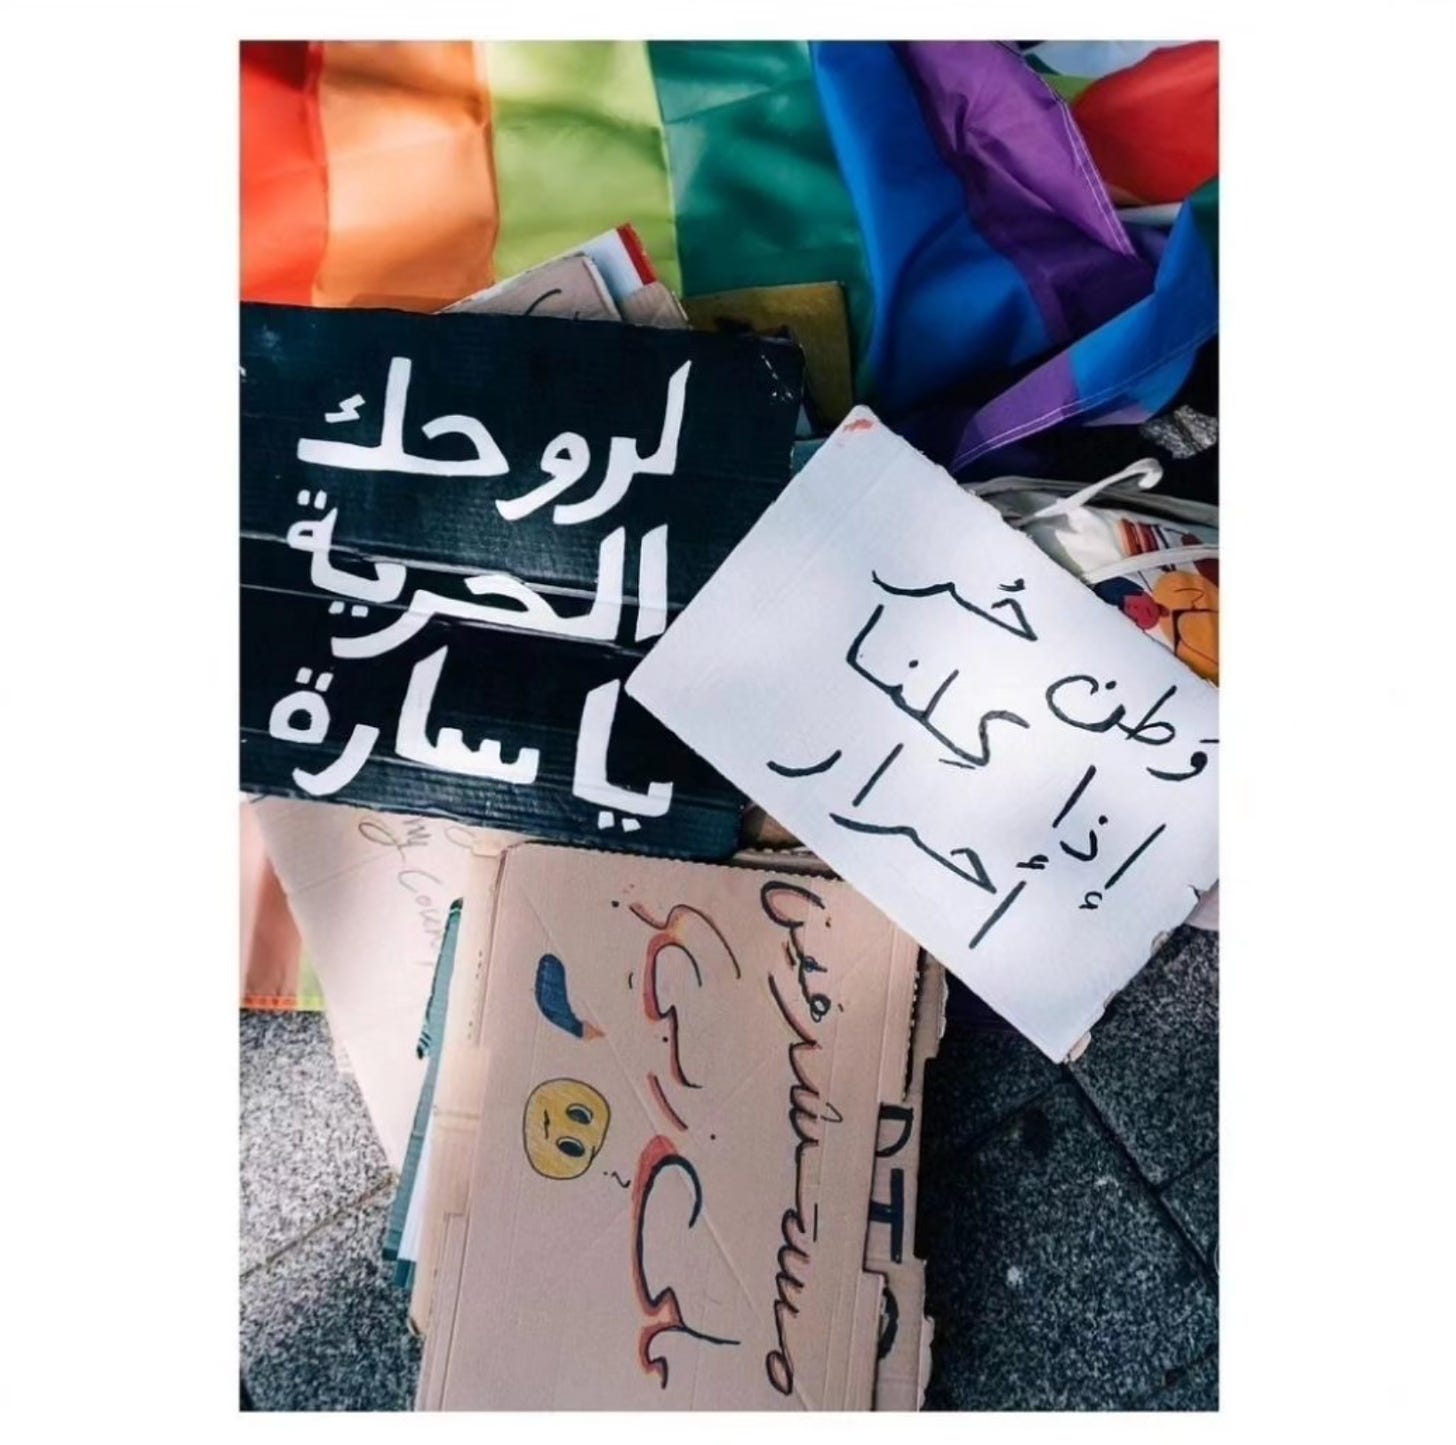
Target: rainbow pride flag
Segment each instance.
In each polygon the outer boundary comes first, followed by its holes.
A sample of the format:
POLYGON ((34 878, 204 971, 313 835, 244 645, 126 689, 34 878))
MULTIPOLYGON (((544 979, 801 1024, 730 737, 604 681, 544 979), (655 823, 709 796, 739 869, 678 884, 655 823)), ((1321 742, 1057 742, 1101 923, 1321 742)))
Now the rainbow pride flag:
POLYGON ((1216 181, 1184 208, 1173 231, 1124 224, 1115 202, 1181 201, 1217 167, 1217 46, 1138 46, 1091 78, 1058 74, 1054 47, 1039 56, 991 42, 244 42, 241 49, 243 299, 323 306, 385 306, 430 312, 630 221, 667 285, 687 296, 800 282, 837 281, 845 290, 857 363, 856 396, 921 433, 946 464, 1055 423, 1150 415, 1169 402, 1217 324, 1216 181))

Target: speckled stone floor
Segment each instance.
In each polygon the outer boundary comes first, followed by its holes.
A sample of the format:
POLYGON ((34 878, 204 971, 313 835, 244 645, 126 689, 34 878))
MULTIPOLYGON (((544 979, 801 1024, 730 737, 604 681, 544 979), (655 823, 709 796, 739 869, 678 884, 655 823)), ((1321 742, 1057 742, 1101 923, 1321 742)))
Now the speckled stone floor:
MULTIPOLYGON (((958 998, 927 1083, 917 1251, 928 1259, 928 1310, 937 1324, 927 1408, 967 1410, 1213 1410, 1218 1403, 1217 939, 1185 928, 1113 1003, 1083 1057, 1071 1067, 1055 1067, 1013 1033, 983 1026, 958 998)), ((354 1085, 338 1071, 322 1015, 244 1013, 241 1022, 241 1396, 256 1410, 398 1410, 411 1403, 421 1353, 379 1249, 394 1183, 354 1085)))

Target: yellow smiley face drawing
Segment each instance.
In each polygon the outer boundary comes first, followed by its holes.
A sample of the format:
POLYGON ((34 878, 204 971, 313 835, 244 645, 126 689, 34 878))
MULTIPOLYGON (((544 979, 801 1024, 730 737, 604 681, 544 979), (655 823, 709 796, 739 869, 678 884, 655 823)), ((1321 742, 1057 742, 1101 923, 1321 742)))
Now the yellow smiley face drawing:
POLYGON ((604 1097, 592 1087, 574 1079, 560 1078, 540 1083, 527 1098, 523 1119, 523 1139, 526 1156, 535 1171, 546 1178, 558 1180, 575 1178, 585 1173, 602 1146, 610 1123, 610 1109, 604 1097))

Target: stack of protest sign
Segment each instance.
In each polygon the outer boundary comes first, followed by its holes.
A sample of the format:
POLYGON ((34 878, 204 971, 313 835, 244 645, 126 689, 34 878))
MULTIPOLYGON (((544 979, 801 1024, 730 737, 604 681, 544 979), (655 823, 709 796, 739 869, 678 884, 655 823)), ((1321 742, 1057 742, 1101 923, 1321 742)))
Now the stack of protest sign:
POLYGON ((917 1408, 928 1376, 931 1333, 913 1241, 922 1089, 951 972, 1056 1061, 1075 1053, 1111 999, 1216 884, 1217 693, 1187 660, 1196 618, 1162 642, 1070 571, 1054 545, 1070 499, 1056 495, 1014 515, 965 490, 850 397, 842 297, 811 285, 676 301, 627 226, 435 315, 244 304, 242 320, 242 784, 400 1187, 386 1242, 425 1342, 420 1408, 917 1408))

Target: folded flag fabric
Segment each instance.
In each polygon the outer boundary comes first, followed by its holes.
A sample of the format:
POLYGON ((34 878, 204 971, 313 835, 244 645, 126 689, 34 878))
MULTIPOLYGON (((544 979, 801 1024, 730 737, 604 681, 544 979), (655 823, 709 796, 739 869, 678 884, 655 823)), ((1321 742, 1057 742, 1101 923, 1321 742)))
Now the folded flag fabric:
POLYGON ((821 103, 809 46, 801 42, 653 42, 647 47, 666 139, 684 293, 688 296, 798 283, 838 282, 845 288, 853 331, 862 344, 874 330, 875 304, 859 216, 838 165, 821 103))
POLYGON ((1216 335, 1218 322, 1217 241, 1218 185, 1216 180, 1195 195, 1181 212, 1161 261, 1152 293, 1039 366, 989 403, 977 408, 930 410, 906 425, 906 432, 925 452, 957 475, 985 453, 1072 419, 1125 423, 1146 420, 1171 402, 1189 376, 1201 347, 1216 335))
POLYGON ((1076 98, 1072 112, 1102 176, 1119 204, 1150 204, 1181 201, 1218 174, 1218 44, 1210 41, 1156 49, 1132 66, 1099 77, 1076 98))
POLYGON ((500 230, 493 261, 498 278, 508 276, 567 251, 585 239, 629 221, 641 239, 660 277, 672 291, 682 291, 683 275, 662 121, 647 47, 640 43, 489 42, 475 45, 478 73, 489 98, 500 230))
MULTIPOLYGON (((1146 408, 1168 389, 1146 378, 1148 318, 1181 331, 1172 353, 1206 330, 1204 315, 1171 280, 1189 269, 1154 225, 1125 228, 1113 203, 1181 200, 1217 171, 1217 45, 1126 42, 1104 54, 982 42, 246 42, 241 46, 243 300, 433 311, 571 249, 585 237, 631 222, 667 286, 688 296, 787 284, 837 282, 846 292, 856 369, 855 395, 897 421, 933 403, 979 408, 1033 368, 1056 366, 1065 392, 1068 349, 1092 341, 1075 366, 1078 394, 1103 393, 1146 408), (1055 63, 1098 68, 1070 104, 1053 84, 1055 63)), ((1101 414, 1101 401, 1043 409, 1043 425, 1101 414)))
POLYGON ((470 44, 408 43, 245 42, 242 47, 242 299, 323 306, 385 306, 430 311, 483 287, 493 278, 493 253, 500 222, 490 141, 491 111, 470 44))
POLYGON ((1120 207, 1178 203, 1218 173, 1218 48, 1216 42, 1096 42, 1042 42, 1026 48, 1023 57, 1055 93, 1067 100, 1102 177, 1120 207))
POLYGON ((922 403, 948 388, 980 376, 989 378, 1067 344, 1151 291, 1154 271, 1130 242, 1063 103, 1011 48, 991 43, 828 43, 814 46, 826 114, 867 238, 877 311, 862 384, 891 414, 922 403))

